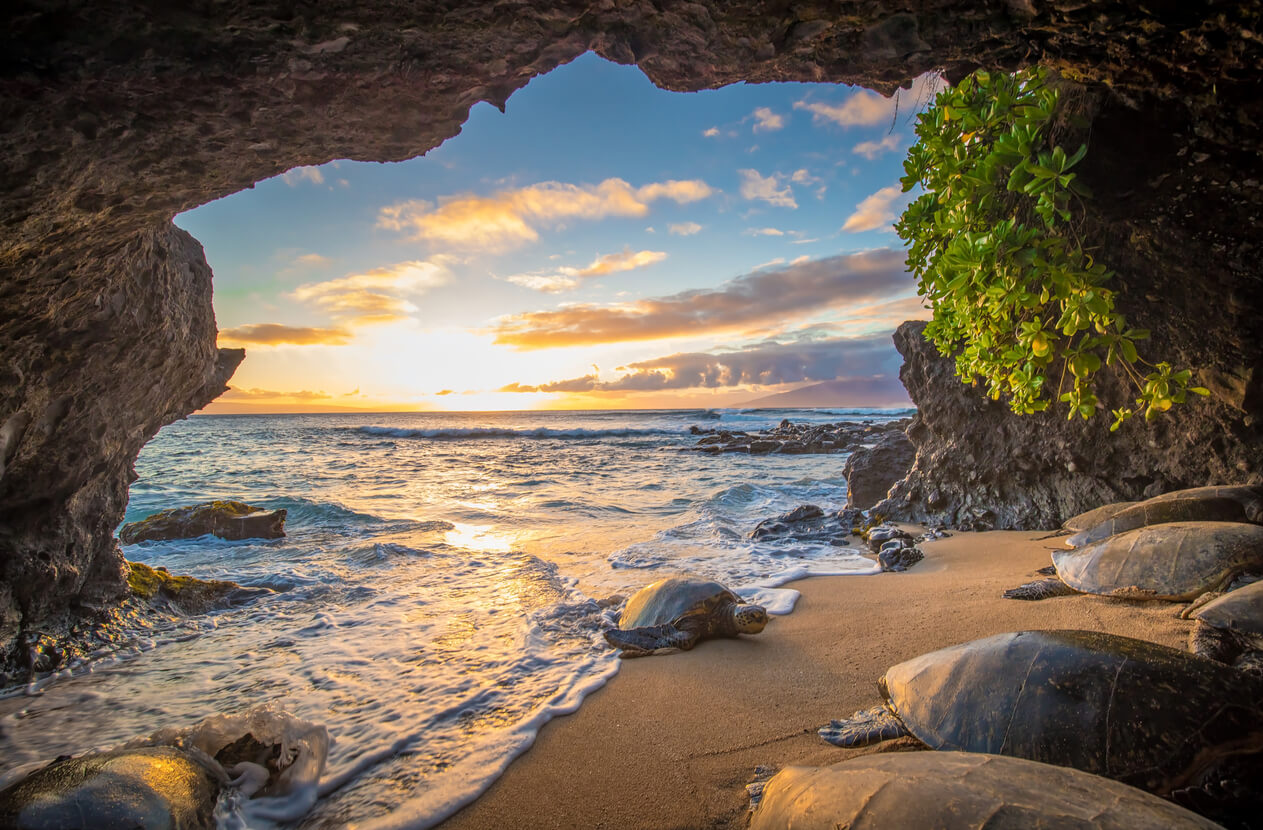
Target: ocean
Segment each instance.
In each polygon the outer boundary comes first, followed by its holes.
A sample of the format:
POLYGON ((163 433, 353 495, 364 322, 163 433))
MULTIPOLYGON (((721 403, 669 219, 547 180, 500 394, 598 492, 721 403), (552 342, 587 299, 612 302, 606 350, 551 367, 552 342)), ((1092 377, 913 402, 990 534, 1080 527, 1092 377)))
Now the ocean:
POLYGON ((846 502, 845 455, 710 455, 694 452, 690 426, 754 430, 791 422, 888 421, 912 410, 735 410, 195 416, 164 428, 141 453, 125 519, 132 522, 165 508, 224 498, 288 510, 286 539, 230 542, 211 537, 125 546, 126 558, 204 578, 225 579, 275 592, 246 605, 139 631, 132 642, 0 700, 0 772, 161 732, 163 740, 212 716, 228 715, 294 732, 310 763, 285 798, 220 804, 219 826, 423 828, 437 824, 484 791, 551 717, 570 712, 618 671, 619 660, 600 635, 614 613, 604 600, 677 572, 716 578, 777 614, 791 613, 797 593, 783 584, 811 575, 874 573, 874 562, 849 548, 748 539, 757 522, 807 502, 835 510, 846 502), (328 747, 309 737, 322 727, 332 740, 328 747))

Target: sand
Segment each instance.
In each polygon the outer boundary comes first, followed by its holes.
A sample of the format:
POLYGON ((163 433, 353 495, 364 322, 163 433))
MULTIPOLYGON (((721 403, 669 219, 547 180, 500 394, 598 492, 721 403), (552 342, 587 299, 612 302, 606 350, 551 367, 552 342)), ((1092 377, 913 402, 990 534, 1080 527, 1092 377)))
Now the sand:
POLYGON ((875 681, 894 663, 942 647, 1006 631, 1065 628, 1107 631, 1184 648, 1191 623, 1178 619, 1178 604, 1113 600, 1080 595, 1028 602, 1001 599, 1002 590, 1036 578, 1031 572, 1050 563, 1049 550, 1064 543, 1043 533, 997 531, 961 534, 921 545, 927 558, 907 572, 860 577, 812 578, 792 585, 803 593, 793 614, 775 619, 761 636, 706 642, 691 652, 625 661, 618 676, 584 701, 578 713, 547 723, 536 742, 481 798, 442 825, 443 830, 513 826, 539 828, 744 828, 747 804, 744 788, 757 765, 830 764, 867 750, 843 750, 820 741, 814 730, 828 721, 880 703, 875 681))

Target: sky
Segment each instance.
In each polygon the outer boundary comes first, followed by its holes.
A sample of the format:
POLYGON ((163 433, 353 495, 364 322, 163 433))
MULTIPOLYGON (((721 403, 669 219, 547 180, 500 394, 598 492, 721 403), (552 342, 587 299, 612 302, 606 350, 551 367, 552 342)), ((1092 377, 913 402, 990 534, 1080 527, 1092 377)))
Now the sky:
POLYGON ((504 111, 477 104, 460 134, 415 160, 385 164, 342 161, 294 170, 178 216, 176 222, 202 242, 213 271, 219 345, 247 349, 226 394, 204 411, 487 410, 722 407, 826 381, 852 391, 832 405, 898 405, 908 400, 896 378, 900 360, 889 335, 902 320, 926 317, 892 224, 910 197, 898 184, 916 113, 932 94, 933 81, 921 80, 895 102, 870 91, 831 84, 739 84, 712 91, 677 93, 659 90, 635 67, 619 66, 589 54, 534 80, 510 98, 504 111))

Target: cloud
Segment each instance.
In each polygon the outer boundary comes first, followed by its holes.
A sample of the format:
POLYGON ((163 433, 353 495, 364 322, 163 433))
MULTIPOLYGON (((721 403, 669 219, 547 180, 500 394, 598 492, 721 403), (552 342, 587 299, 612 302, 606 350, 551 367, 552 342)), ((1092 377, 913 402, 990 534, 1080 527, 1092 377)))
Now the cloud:
POLYGON ((754 132, 763 131, 772 131, 784 128, 784 118, 769 108, 765 107, 761 107, 754 110, 751 116, 757 120, 753 128, 754 132))
POLYGON ((451 281, 451 274, 447 267, 448 258, 440 256, 426 261, 408 261, 324 282, 304 284, 295 289, 290 296, 297 300, 310 304, 341 319, 357 324, 390 322, 404 318, 418 308, 405 298, 420 294, 451 281))
POLYGON ((622 252, 599 256, 584 268, 561 267, 554 270, 514 275, 504 278, 509 282, 531 289, 547 293, 558 293, 575 288, 582 279, 622 272, 653 265, 667 258, 667 252, 645 250, 634 252, 627 247, 622 252))
POLYGON ((292 169, 282 174, 282 178, 285 183, 291 187, 297 187, 302 181, 308 181, 314 184, 324 184, 324 175, 319 168, 314 166, 301 166, 292 169))
POLYGON ((790 177, 790 182, 806 185, 810 185, 818 183, 823 180, 810 174, 807 169, 803 168, 795 171, 790 177))
POLYGON ((869 141, 861 142, 852 148, 852 152, 863 156, 871 161, 886 152, 895 151, 903 148, 905 139, 898 135, 891 134, 878 141, 869 141))
POLYGON ((779 229, 772 227, 764 227, 762 228, 749 228, 742 232, 746 235, 759 236, 773 236, 777 237, 784 236, 785 232, 779 229))
POLYGON ((446 396, 454 394, 454 391, 450 389, 444 389, 434 393, 437 396, 446 396))
POLYGON ((611 305, 575 304, 552 310, 522 313, 501 318, 491 329, 496 342, 524 349, 531 349, 705 335, 720 331, 755 330, 764 327, 783 327, 788 320, 815 315, 831 309, 885 301, 913 290, 913 279, 905 270, 903 251, 887 248, 814 260, 771 271, 754 271, 713 289, 696 289, 664 297, 611 305))
POLYGON ((703 131, 702 135, 709 138, 712 137, 717 137, 721 131, 716 127, 711 127, 704 131, 703 131))
POLYGON ((892 186, 881 189, 867 197, 858 204, 855 211, 844 223, 842 230, 849 232, 859 232, 887 228, 895 221, 894 203, 903 195, 900 187, 892 186))
POLYGON ((618 367, 625 374, 613 380, 603 382, 594 374, 536 385, 513 383, 501 388, 500 392, 603 393, 734 387, 745 385, 771 386, 808 381, 831 381, 843 378, 855 378, 861 387, 864 381, 875 382, 877 377, 896 378, 902 359, 893 346, 890 332, 861 337, 837 337, 806 340, 768 341, 738 349, 714 353, 679 353, 618 367))
POLYGON ((695 222, 687 222, 668 225, 668 232, 674 235, 685 236, 694 235, 702 230, 703 226, 695 222))
POLYGON ((740 192, 743 197, 749 200, 761 200, 778 207, 798 208, 790 186, 779 187, 779 176, 762 177, 755 169, 743 169, 738 171, 742 179, 740 192))
POLYGON ((255 388, 245 390, 234 387, 230 387, 218 400, 256 401, 261 400, 290 399, 305 401, 323 400, 333 398, 330 394, 320 391, 312 391, 306 390, 290 392, 277 391, 255 388))
POLYGON ((934 93, 944 85, 942 79, 936 74, 928 73, 916 78, 909 90, 898 89, 894 97, 888 98, 869 90, 858 90, 839 104, 803 99, 792 104, 794 109, 812 112, 813 123, 832 123, 843 127, 888 125, 892 123, 897 111, 911 113, 917 112, 932 102, 934 93))
POLYGON ((648 184, 635 189, 623 179, 609 178, 596 185, 579 185, 548 181, 521 188, 501 190, 490 196, 464 195, 441 198, 437 206, 425 200, 410 200, 383 208, 379 211, 378 226, 392 230, 409 233, 411 238, 458 248, 505 250, 538 240, 541 227, 551 227, 569 219, 599 219, 608 216, 641 217, 648 214, 650 202, 666 199, 685 205, 709 197, 714 191, 702 180, 674 180, 648 184))
POLYGON ((245 325, 220 331, 218 335, 219 345, 343 345, 350 341, 352 334, 342 329, 331 328, 297 327, 271 323, 245 325))
POLYGON ((328 257, 313 253, 299 255, 293 259, 291 263, 294 266, 310 266, 315 267, 329 264, 333 261, 328 257))

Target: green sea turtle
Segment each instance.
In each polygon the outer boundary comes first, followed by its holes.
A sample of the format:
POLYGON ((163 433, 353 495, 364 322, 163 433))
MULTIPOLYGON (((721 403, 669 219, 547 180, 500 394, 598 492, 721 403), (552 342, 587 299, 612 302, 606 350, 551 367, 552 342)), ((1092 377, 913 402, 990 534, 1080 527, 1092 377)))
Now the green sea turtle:
POLYGON ((1063 529, 1076 532, 1089 530, 1094 527, 1111 518, 1118 513, 1138 503, 1133 501, 1123 501, 1125 502, 1110 503, 1076 515, 1063 522, 1063 529))
POLYGON ((1191 600, 1208 591, 1221 590, 1240 574, 1263 570, 1263 526, 1236 522, 1177 522, 1142 527, 1116 535, 1079 549, 1052 552, 1052 560, 1056 575, 1006 591, 1003 596, 1012 599, 1036 600, 1078 592, 1140 599, 1191 600))
POLYGON ((647 585, 629 598, 619 618, 619 628, 605 631, 605 640, 622 650, 621 657, 636 657, 689 649, 702 639, 713 637, 731 637, 741 633, 754 634, 761 632, 768 622, 768 614, 762 606, 749 604, 719 583, 694 577, 672 577, 647 585))
POLYGON ((752 816, 750 830, 835 830, 839 828, 935 828, 939 830, 1026 830, 1030 828, 1072 830, 1212 830, 1220 825, 1158 797, 1109 779, 1072 769, 992 754, 953 752, 901 752, 862 756, 827 767, 789 767, 776 774, 763 788, 761 801, 752 816))
MULTIPOLYGON (((1109 512, 1117 504, 1098 508, 1102 515, 1098 522, 1070 536, 1065 543, 1070 547, 1082 547, 1136 528, 1166 523, 1204 521, 1243 522, 1263 524, 1263 487, 1241 486, 1211 486, 1171 492, 1109 512)), ((1091 511, 1071 520, 1080 524, 1091 518, 1091 511)))
POLYGON ((1227 593, 1204 605, 1193 614, 1196 621, 1189 640, 1190 651, 1228 664, 1239 663, 1244 656, 1246 667, 1263 669, 1263 625, 1263 581, 1258 581, 1227 593))
POLYGON ((1234 755, 1263 752, 1263 680, 1219 663, 1147 641, 1088 631, 1030 631, 1003 634, 936 651, 893 666, 878 683, 885 703, 819 729, 822 739, 840 746, 857 747, 910 735, 932 749, 993 753, 1070 767, 1111 778, 1161 796, 1201 784, 1220 762, 1234 755))
POLYGON ((38 828, 60 828, 64 830, 103 830, 107 828, 144 828, 148 830, 209 830, 215 827, 214 808, 223 783, 222 773, 190 753, 173 747, 148 747, 107 752, 57 760, 0 792, 0 827, 27 830, 38 828))

